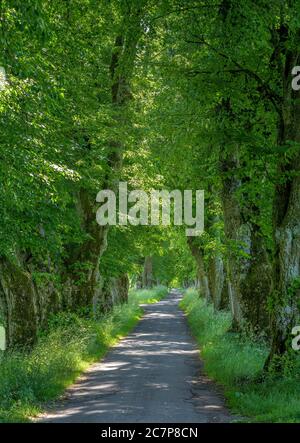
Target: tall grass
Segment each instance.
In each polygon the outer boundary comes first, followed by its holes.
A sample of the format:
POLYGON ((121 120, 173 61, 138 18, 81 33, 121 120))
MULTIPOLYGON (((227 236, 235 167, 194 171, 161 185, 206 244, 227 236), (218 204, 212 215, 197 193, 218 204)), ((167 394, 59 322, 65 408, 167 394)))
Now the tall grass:
POLYGON ((14 422, 27 421, 29 417, 42 412, 44 403, 57 398, 62 394, 66 387, 73 383, 80 374, 92 363, 104 356, 108 349, 131 330, 143 313, 139 303, 143 301, 151 302, 162 297, 163 288, 154 289, 149 291, 135 291, 129 295, 129 303, 115 306, 109 314, 103 316, 97 320, 80 316, 70 313, 61 313, 55 316, 50 320, 48 329, 40 334, 37 344, 30 353, 20 352, 0 353, 0 422, 14 422))
POLYGON ((254 338, 228 332, 231 321, 230 313, 220 312, 215 313, 212 306, 206 304, 204 300, 199 298, 198 293, 190 288, 186 293, 180 305, 186 313, 191 330, 199 345, 207 374, 225 387, 225 396, 233 412, 243 417, 244 421, 267 422, 300 422, 300 361, 298 357, 291 366, 287 363, 285 373, 281 376, 272 373, 262 378, 263 367, 268 351, 267 346, 262 342, 255 342, 254 338))
POLYGON ((138 303, 143 304, 155 303, 159 301, 165 297, 168 293, 168 288, 164 286, 160 285, 150 289, 132 290, 131 289, 129 297, 133 300, 136 300, 138 303))

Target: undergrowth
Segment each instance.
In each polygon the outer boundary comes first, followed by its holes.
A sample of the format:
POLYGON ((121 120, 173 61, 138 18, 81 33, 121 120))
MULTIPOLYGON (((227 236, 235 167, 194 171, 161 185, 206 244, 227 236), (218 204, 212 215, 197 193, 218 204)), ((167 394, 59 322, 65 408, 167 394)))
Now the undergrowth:
POLYGON ((228 331, 231 323, 231 315, 227 312, 214 312, 213 306, 207 304, 198 294, 196 290, 190 289, 186 293, 181 303, 181 307, 187 314, 188 320, 192 333, 198 342, 205 365, 205 370, 210 377, 224 386, 229 407, 244 421, 263 422, 300 422, 300 358, 293 359, 293 364, 287 361, 284 373, 279 376, 271 371, 268 375, 263 374, 263 366, 268 353, 268 349, 265 343, 256 341, 251 337, 243 336, 228 331))
POLYGON ((46 330, 40 332, 37 344, 30 352, 19 351, 0 353, 0 422, 17 422, 28 421, 30 416, 34 416, 42 412, 45 403, 58 398, 64 391, 89 365, 103 357, 110 347, 129 332, 140 318, 143 312, 139 304, 158 300, 167 293, 167 288, 159 287, 150 290, 134 291, 130 292, 128 304, 116 305, 111 312, 96 319, 72 313, 61 313, 52 317, 46 330))

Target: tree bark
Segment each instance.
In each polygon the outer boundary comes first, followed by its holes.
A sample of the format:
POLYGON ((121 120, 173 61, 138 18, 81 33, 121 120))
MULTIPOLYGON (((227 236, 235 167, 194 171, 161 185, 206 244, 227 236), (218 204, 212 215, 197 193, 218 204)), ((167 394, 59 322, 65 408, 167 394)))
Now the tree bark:
POLYGON ((143 288, 152 288, 153 286, 153 264, 152 257, 150 256, 146 256, 144 262, 144 266, 142 280, 142 284, 143 288))
POLYGON ((258 334, 262 332, 269 335, 270 329, 270 320, 267 308, 267 299, 270 293, 272 281, 271 276, 271 267, 265 246, 263 237, 258 226, 252 223, 250 225, 250 255, 244 275, 242 277, 240 285, 242 309, 246 321, 251 327, 254 333, 258 334))
POLYGON ((1 259, 0 268, 0 299, 5 319, 6 341, 6 348, 28 347, 35 343, 37 336, 38 321, 37 310, 37 294, 30 274, 22 269, 22 267, 5 259, 1 259))
POLYGON ((237 153, 229 153, 221 156, 220 165, 222 184, 221 200, 223 209, 225 238, 227 242, 227 267, 226 271, 227 277, 228 293, 233 321, 232 330, 238 330, 242 328, 242 319, 243 321, 241 302, 240 281, 242 270, 242 261, 239 253, 242 242, 249 243, 247 229, 245 230, 243 225, 239 203, 237 197, 236 192, 240 185, 239 181, 235 176, 238 166, 237 153))
POLYGON ((214 306, 215 310, 220 310, 222 303, 222 298, 224 282, 224 271, 223 260, 220 254, 215 254, 209 258, 208 267, 208 276, 209 290, 214 306))
MULTIPOLYGON (((79 193, 78 200, 78 211, 81 216, 83 228, 88 235, 89 239, 76 251, 72 251, 66 264, 66 271, 65 279, 67 288, 68 286, 67 298, 70 302, 73 309, 77 309, 86 306, 91 306, 97 302, 101 296, 100 277, 100 260, 107 247, 107 237, 109 226, 99 226, 96 221, 95 196, 91 196, 88 190, 82 188, 79 193)), ((116 124, 120 123, 120 119, 123 121, 124 107, 131 97, 129 85, 129 79, 131 70, 134 60, 136 45, 138 38, 138 33, 127 36, 126 41, 123 35, 118 35, 115 41, 115 45, 112 53, 110 69, 112 83, 111 90, 112 104, 116 112, 116 124)), ((110 144, 110 150, 108 158, 108 162, 109 170, 102 186, 105 189, 117 190, 118 179, 122 165, 123 149, 122 143, 117 140, 112 140, 110 144)))
POLYGON ((226 275, 228 292, 233 320, 232 330, 242 330, 246 323, 256 332, 267 329, 269 324, 266 307, 266 301, 270 292, 271 282, 271 271, 260 227, 251 221, 251 212, 255 209, 250 205, 242 208, 238 200, 237 192, 242 183, 235 177, 239 166, 237 153, 231 152, 221 159, 222 193, 221 197, 222 201, 224 218, 224 229, 228 246, 226 275))
MULTIPOLYGON (((276 186, 274 203, 273 220, 273 233, 275 248, 273 264, 273 299, 274 303, 272 317, 272 344, 270 354, 266 363, 267 368, 276 356, 282 356, 291 346, 291 329, 299 323, 300 317, 299 311, 300 293, 300 163, 299 145, 296 154, 290 158, 282 156, 278 166, 278 174, 281 179, 276 186)), ((296 50, 285 52, 285 65, 282 82, 283 86, 283 97, 281 111, 279 118, 278 145, 287 149, 289 142, 300 144, 300 115, 299 92, 293 90, 291 84, 291 72, 293 67, 300 65, 300 30, 297 31, 295 44, 296 50)), ((278 362, 278 370, 282 363, 278 362)))
POLYGON ((123 274, 117 277, 110 277, 102 278, 101 297, 100 298, 101 302, 97 304, 97 308, 102 312, 108 312, 112 309, 114 305, 125 303, 128 301, 129 285, 129 279, 127 274, 123 274))
POLYGON ((204 257, 204 252, 202 246, 197 245, 197 241, 192 237, 188 237, 188 245, 194 258, 195 258, 196 264, 197 274, 199 282, 199 294, 204 297, 207 302, 211 302, 211 297, 209 289, 208 279, 205 268, 204 257))

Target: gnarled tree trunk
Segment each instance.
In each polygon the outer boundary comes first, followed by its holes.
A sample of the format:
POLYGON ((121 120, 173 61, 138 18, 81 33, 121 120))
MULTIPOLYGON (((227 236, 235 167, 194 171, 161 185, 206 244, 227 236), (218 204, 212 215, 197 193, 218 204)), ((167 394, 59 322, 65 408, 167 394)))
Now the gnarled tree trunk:
POLYGON ((228 246, 226 275, 228 292, 233 321, 232 330, 239 330, 243 328, 245 322, 256 331, 268 328, 268 317, 266 311, 266 301, 270 292, 271 278, 271 271, 266 250, 259 226, 252 222, 249 213, 254 208, 250 207, 241 207, 237 196, 237 192, 242 183, 235 177, 238 169, 238 154, 233 152, 228 154, 221 159, 222 187, 222 199, 225 233, 228 246))
MULTIPOLYGON (((273 224, 273 231, 275 247, 275 253, 273 263, 273 292, 274 310, 272 316, 272 344, 271 351, 266 363, 267 368, 272 361, 274 356, 280 356, 291 348, 291 329, 300 322, 299 306, 300 302, 300 156, 298 147, 298 152, 292 159, 282 158, 278 170, 281 180, 276 187, 274 203, 273 224)), ((285 68, 283 74, 283 97, 279 123, 279 135, 278 144, 286 148, 289 142, 300 143, 300 115, 299 92, 293 90, 291 86, 291 72, 293 67, 300 65, 300 30, 297 31, 295 46, 298 49, 293 52, 287 50, 285 68)))
POLYGON ((13 348, 21 346, 30 346, 36 341, 38 324, 37 307, 37 294, 30 273, 25 271, 20 265, 11 262, 5 259, 1 259, 0 266, 0 300, 5 319, 6 339, 6 348, 13 348))

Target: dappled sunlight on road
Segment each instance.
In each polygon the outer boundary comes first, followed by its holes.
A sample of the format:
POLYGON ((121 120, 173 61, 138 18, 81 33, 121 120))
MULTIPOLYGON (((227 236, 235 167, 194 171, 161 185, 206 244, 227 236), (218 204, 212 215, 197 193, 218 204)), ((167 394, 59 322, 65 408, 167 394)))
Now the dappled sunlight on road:
POLYGON ((229 421, 230 417, 224 408, 221 397, 216 393, 211 382, 201 375, 201 363, 198 350, 189 333, 184 315, 177 307, 181 296, 175 292, 166 299, 152 305, 145 305, 145 315, 132 333, 112 348, 103 361, 92 366, 78 382, 68 390, 65 400, 57 404, 53 413, 49 412, 43 421, 66 422, 156 422, 162 423, 179 422, 208 422, 229 421))

